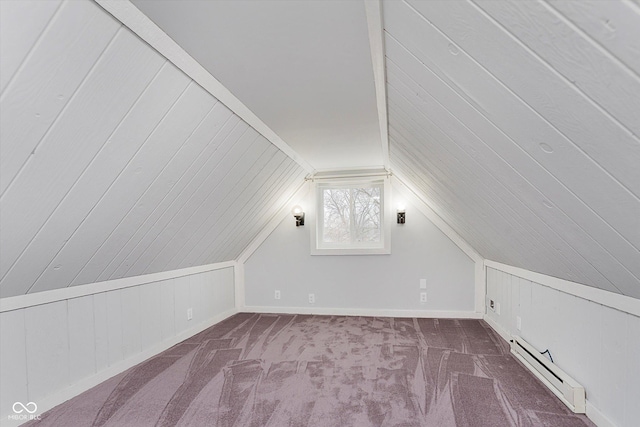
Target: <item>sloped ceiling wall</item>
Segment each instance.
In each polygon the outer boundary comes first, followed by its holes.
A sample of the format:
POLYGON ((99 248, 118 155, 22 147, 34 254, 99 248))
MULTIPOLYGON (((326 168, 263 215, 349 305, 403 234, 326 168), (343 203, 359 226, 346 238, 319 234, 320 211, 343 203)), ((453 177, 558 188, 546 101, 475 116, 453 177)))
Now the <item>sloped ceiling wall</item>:
POLYGON ((637 3, 616 1, 550 1, 504 2, 488 1, 383 1, 391 166, 429 200, 439 215, 451 224, 485 258, 638 298, 640 293, 640 7, 637 3))
POLYGON ((0 216, 1 238, 0 257, 0 297, 6 297, 105 280, 235 259, 295 191, 306 173, 293 161, 92 1, 48 1, 0 2, 2 22, 0 216))

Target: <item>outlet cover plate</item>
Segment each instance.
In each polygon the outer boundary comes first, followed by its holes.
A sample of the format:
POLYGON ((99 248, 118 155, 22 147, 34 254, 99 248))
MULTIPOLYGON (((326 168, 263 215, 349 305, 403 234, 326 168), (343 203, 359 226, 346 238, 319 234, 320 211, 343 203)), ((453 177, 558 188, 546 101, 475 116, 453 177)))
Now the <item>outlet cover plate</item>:
POLYGON ((309 303, 310 304, 315 304, 315 294, 311 293, 310 293, 308 297, 309 303))
POLYGON ((281 298, 281 294, 280 290, 275 290, 274 295, 274 299, 276 300, 280 300, 281 298))
POLYGON ((427 293, 425 292, 421 292, 420 295, 420 302, 422 303, 426 303, 427 301, 427 293))

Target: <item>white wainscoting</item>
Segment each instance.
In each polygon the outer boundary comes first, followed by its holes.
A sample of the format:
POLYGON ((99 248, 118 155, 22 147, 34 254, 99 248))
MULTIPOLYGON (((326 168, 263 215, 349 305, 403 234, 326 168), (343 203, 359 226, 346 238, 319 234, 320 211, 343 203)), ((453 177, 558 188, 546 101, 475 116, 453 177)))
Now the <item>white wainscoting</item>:
POLYGON ((1 378, 0 401, 1 425, 16 425, 22 423, 9 419, 14 402, 33 402, 38 406, 37 415, 154 355, 235 313, 234 278, 234 263, 220 263, 194 269, 178 271, 172 278, 169 271, 161 278, 156 275, 140 276, 134 281, 131 277, 123 288, 123 281, 106 282, 47 292, 48 298, 34 299, 35 295, 3 299, 0 321, 0 368, 1 378), (33 305, 26 305, 17 300, 29 297, 33 305), (194 317, 187 321, 187 311, 191 307, 194 317))
POLYGON ((593 288, 576 284, 558 284, 558 279, 541 275, 534 276, 524 271, 517 275, 518 271, 510 267, 487 261, 487 299, 493 299, 496 307, 499 303, 500 313, 488 308, 484 319, 506 339, 517 333, 540 351, 549 349, 556 364, 585 387, 587 398, 587 415, 600 427, 616 426, 621 427, 636 426, 640 416, 640 388, 640 319, 635 311, 639 300, 612 294, 605 298, 597 298, 593 288), (517 317, 521 319, 521 331, 517 327, 517 317), (619 298, 629 298, 626 303, 619 298))

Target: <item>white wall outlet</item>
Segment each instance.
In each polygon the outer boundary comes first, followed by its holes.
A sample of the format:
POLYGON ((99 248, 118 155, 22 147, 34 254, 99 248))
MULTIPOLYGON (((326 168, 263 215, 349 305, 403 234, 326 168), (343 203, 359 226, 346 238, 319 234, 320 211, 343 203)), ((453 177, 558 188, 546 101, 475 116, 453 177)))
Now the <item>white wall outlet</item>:
POLYGON ((427 283, 426 279, 420 279, 420 289, 427 289, 427 283))
POLYGON ((426 303, 427 301, 427 293, 425 292, 421 292, 420 295, 420 302, 422 303, 426 303))
POLYGON ((522 320, 520 316, 517 316, 516 319, 516 327, 518 331, 521 331, 522 324, 522 320))
POLYGON ((309 304, 315 304, 315 294, 311 293, 308 296, 309 304))
POLYGON ((280 300, 281 298, 281 294, 280 290, 275 290, 274 295, 274 299, 276 300, 280 300))
POLYGON ((498 315, 500 315, 500 304, 498 301, 496 304, 496 310, 495 310, 498 315))
POLYGON ((193 316, 193 310, 192 308, 188 308, 187 311, 187 320, 192 320, 193 316))

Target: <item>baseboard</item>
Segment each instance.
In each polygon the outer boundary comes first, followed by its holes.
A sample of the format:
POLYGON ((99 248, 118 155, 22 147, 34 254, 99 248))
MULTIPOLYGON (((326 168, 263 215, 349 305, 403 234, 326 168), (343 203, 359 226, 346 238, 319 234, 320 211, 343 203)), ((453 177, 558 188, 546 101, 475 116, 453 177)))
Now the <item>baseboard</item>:
POLYGON ((446 311, 424 310, 404 310, 382 309, 333 308, 319 307, 280 307, 258 306, 246 306, 239 310, 243 312, 256 313, 287 314, 303 314, 326 315, 357 316, 382 317, 398 317, 411 318, 415 317, 422 318, 448 318, 471 319, 482 319, 482 314, 471 311, 446 311))
POLYGON ((595 424, 599 427, 616 427, 616 425, 612 422, 587 400, 586 403, 586 414, 589 419, 595 424))
POLYGON ((509 342, 511 339, 511 334, 505 329, 497 323, 486 314, 483 316, 483 320, 487 323, 488 323, 491 328, 502 337, 505 341, 509 342))
MULTIPOLYGON (((150 358, 210 327, 237 313, 238 309, 234 308, 225 312, 221 313, 189 330, 185 331, 170 339, 162 342, 150 348, 127 359, 117 363, 54 394, 44 399, 38 400, 38 414, 41 414, 55 407, 105 381, 150 358)), ((16 426, 26 421, 15 421, 8 419, 7 414, 3 414, 0 423, 1 426, 16 426)))
MULTIPOLYGON (((613 423, 605 416, 594 406, 587 400, 586 403, 586 414, 589 419, 595 424, 599 427, 616 427, 614 423, 613 423)), ((484 319, 490 327, 504 339, 508 342, 511 338, 511 334, 487 315, 485 313, 484 319)))

